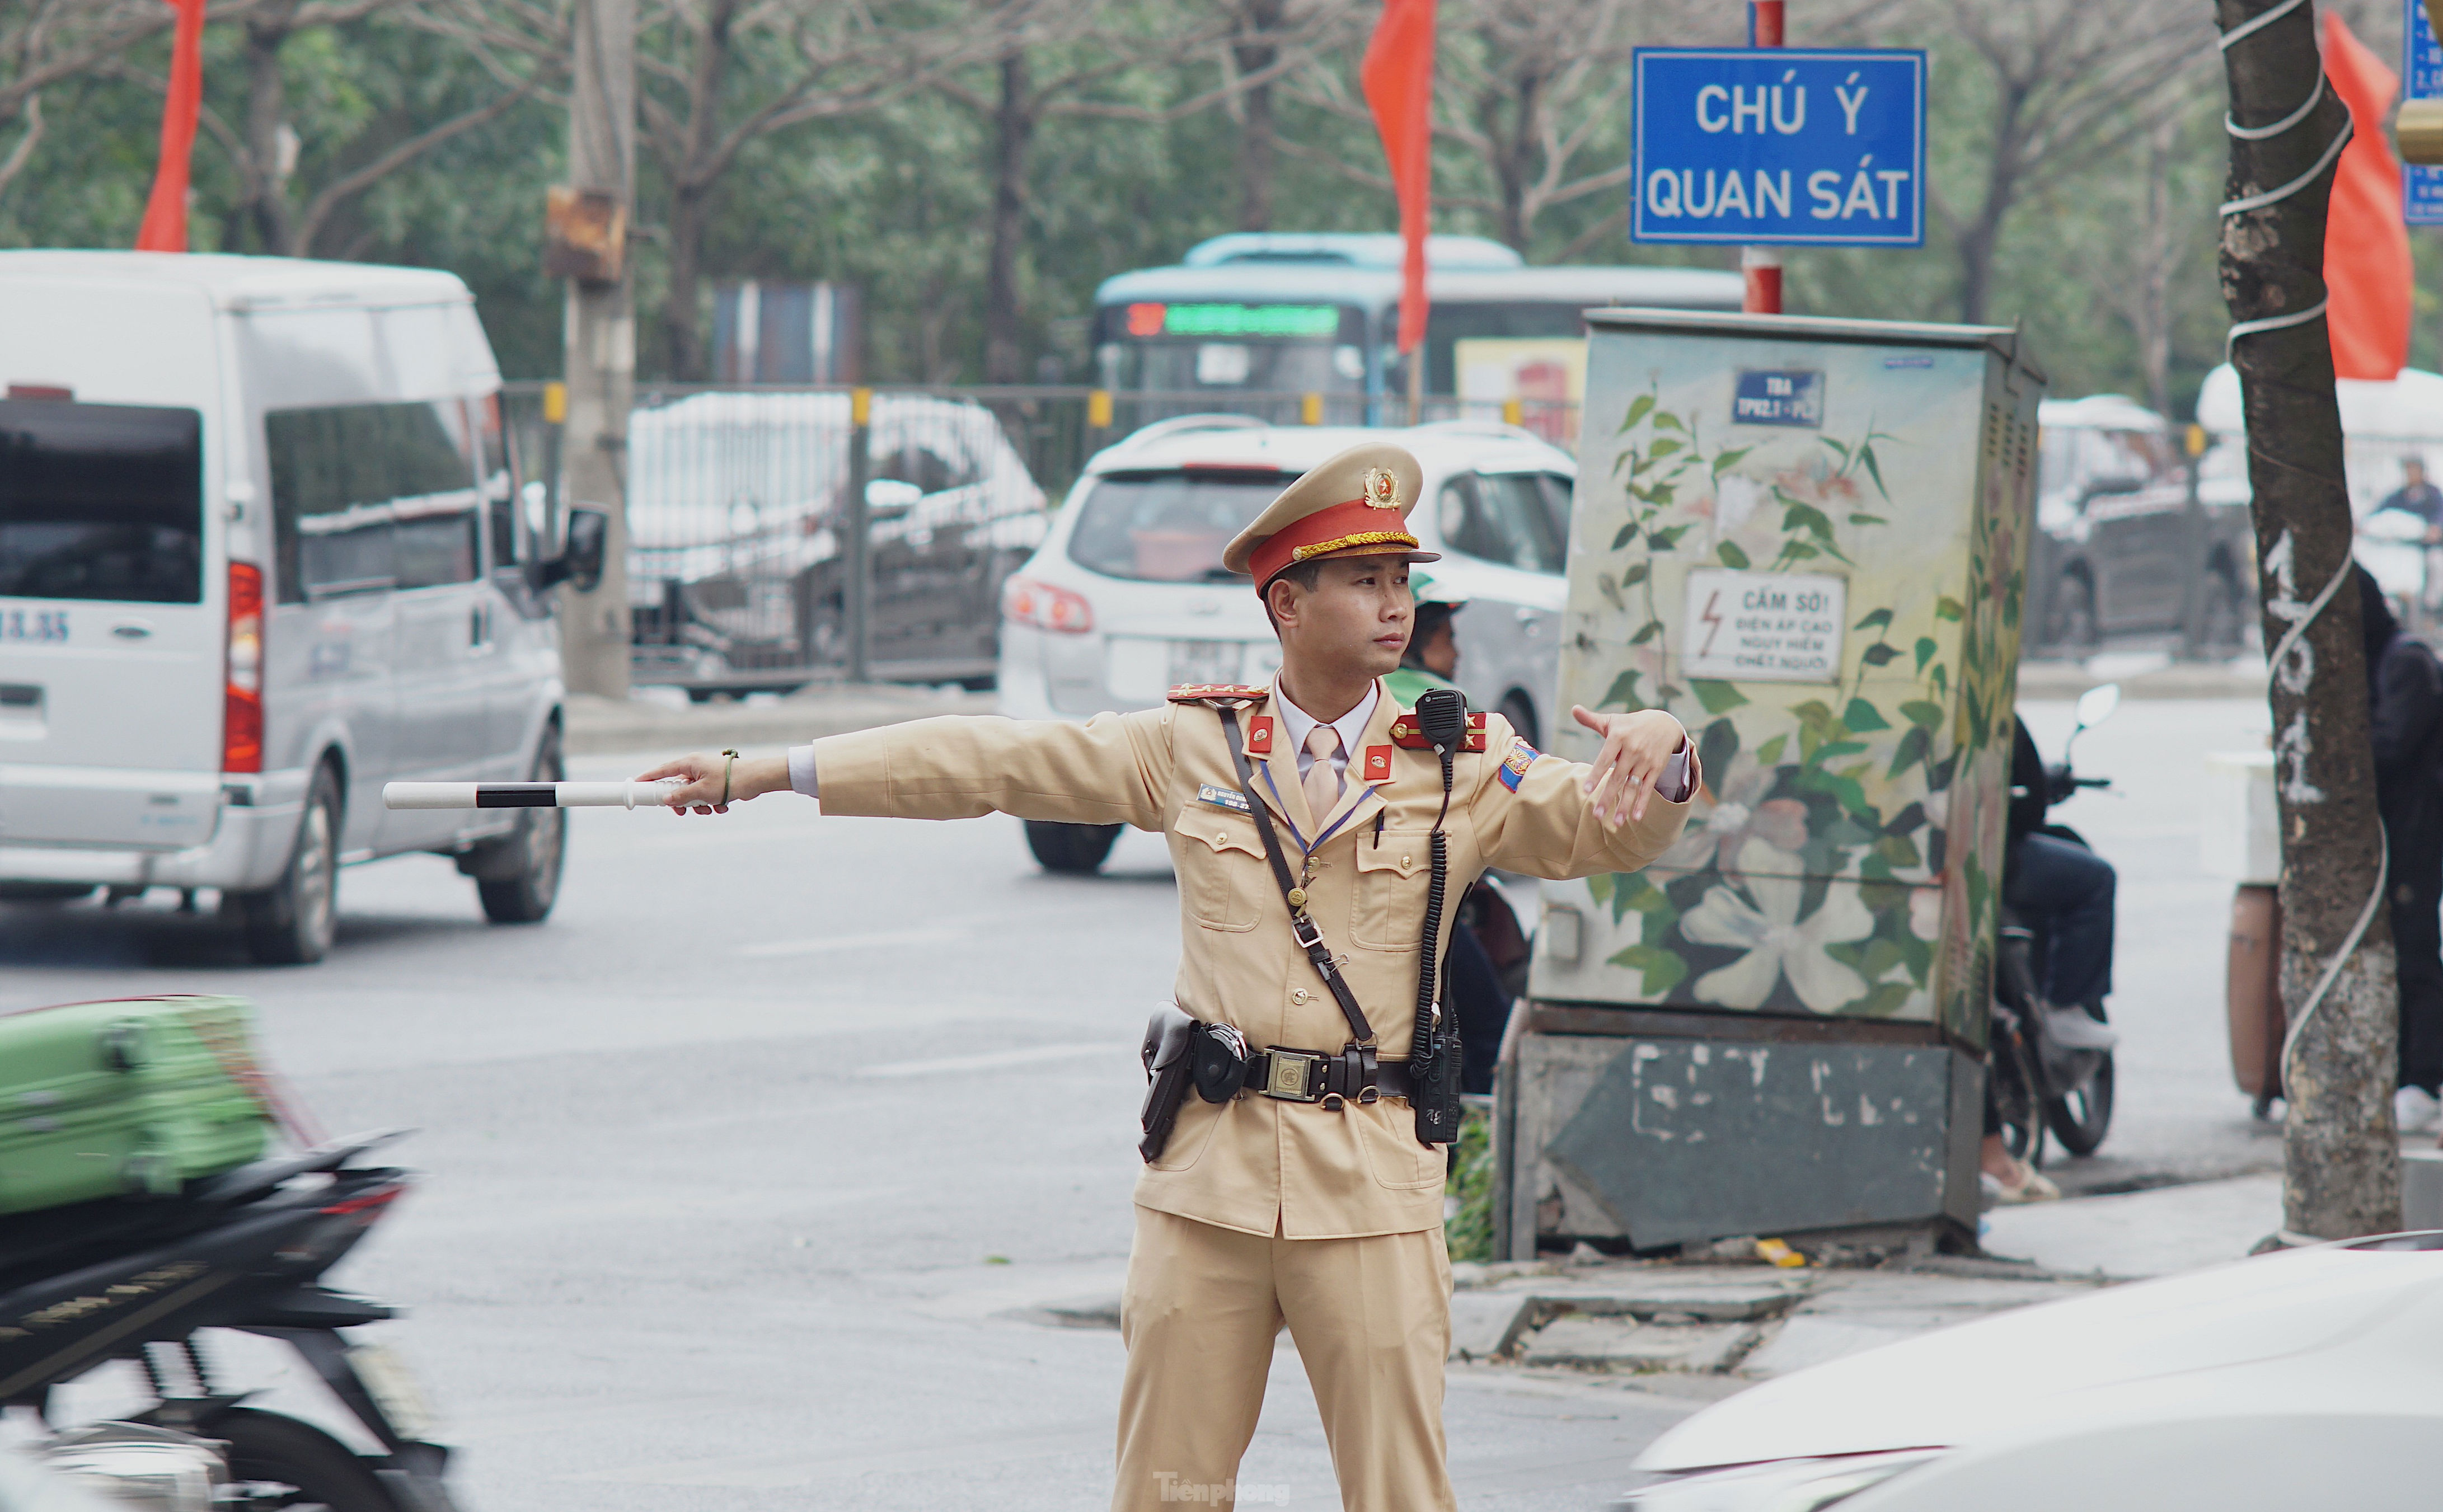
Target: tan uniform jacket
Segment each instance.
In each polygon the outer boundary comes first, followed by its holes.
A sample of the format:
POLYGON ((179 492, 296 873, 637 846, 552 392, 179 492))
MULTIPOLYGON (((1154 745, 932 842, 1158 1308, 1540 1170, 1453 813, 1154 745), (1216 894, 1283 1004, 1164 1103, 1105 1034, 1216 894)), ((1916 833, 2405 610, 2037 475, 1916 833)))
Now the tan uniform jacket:
MULTIPOLYGON (((1234 1024, 1254 1047, 1337 1052, 1350 1038, 1345 1019, 1293 933, 1252 817, 1200 795, 1206 787, 1235 795, 1238 784, 1217 709, 1185 702, 1076 724, 984 717, 940 717, 817 741, 820 801, 826 813, 946 819, 1001 811, 1034 820, 1130 825, 1167 834, 1183 907, 1183 952, 1174 1000, 1193 1016, 1234 1024)), ((1144 1207, 1257 1235, 1322 1238, 1417 1231, 1440 1225, 1446 1157, 1416 1140, 1405 1102, 1327 1108, 1248 1093, 1218 1105, 1189 1095, 1162 1157, 1143 1172, 1134 1199, 1144 1207)), ((1273 753, 1257 760, 1257 793, 1272 811, 1294 870, 1301 845, 1313 845, 1309 909, 1336 953, 1387 1060, 1405 1059, 1411 1043, 1433 825, 1442 800, 1439 760, 1431 751, 1393 748, 1388 728, 1399 707, 1384 694, 1350 763, 1345 793, 1315 844, 1292 750, 1269 698, 1240 710, 1242 732, 1254 716, 1274 717, 1273 753), (1389 780, 1365 781, 1369 751, 1389 749, 1389 780)), ((1445 936, 1461 891, 1488 866, 1555 879, 1642 868, 1680 837, 1688 807, 1653 794, 1644 818, 1607 832, 1581 792, 1586 765, 1533 755, 1498 714, 1486 716, 1485 751, 1459 755, 1446 830, 1449 857, 1445 936)))

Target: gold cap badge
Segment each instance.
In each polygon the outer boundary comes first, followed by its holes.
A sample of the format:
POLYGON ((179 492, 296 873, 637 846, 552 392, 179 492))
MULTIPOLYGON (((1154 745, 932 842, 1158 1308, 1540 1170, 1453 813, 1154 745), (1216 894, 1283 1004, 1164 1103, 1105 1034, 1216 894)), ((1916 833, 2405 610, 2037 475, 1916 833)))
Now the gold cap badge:
POLYGON ((1391 472, 1383 468, 1376 467, 1366 470, 1363 482, 1363 499, 1368 506, 1380 509, 1397 509, 1401 507, 1397 480, 1391 472))

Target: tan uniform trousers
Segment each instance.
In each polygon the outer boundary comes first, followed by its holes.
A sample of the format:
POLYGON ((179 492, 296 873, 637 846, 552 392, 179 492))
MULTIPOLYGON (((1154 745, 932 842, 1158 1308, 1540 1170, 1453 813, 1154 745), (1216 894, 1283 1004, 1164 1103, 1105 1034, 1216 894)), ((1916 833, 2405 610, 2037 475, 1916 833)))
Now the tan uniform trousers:
POLYGON ((1361 1237, 1296 1240, 1253 1235, 1140 1207, 1120 1319, 1128 1357, 1120 1406, 1113 1512, 1167 1512, 1180 1505, 1233 1505, 1237 1470, 1258 1423, 1277 1333, 1286 1323, 1313 1385, 1346 1512, 1433 1512, 1457 1506, 1447 1472, 1442 1413, 1451 1278, 1442 1230, 1361 1237))

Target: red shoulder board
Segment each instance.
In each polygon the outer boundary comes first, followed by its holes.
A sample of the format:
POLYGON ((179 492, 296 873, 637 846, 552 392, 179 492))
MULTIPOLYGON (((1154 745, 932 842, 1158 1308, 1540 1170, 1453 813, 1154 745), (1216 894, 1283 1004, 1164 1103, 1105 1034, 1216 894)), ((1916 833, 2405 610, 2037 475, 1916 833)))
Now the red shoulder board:
POLYGON ((1269 696, 1270 687, 1261 685, 1187 684, 1173 687, 1168 691, 1167 701, 1174 703, 1226 702, 1258 701, 1269 696))
MULTIPOLYGON (((1425 750, 1431 747, 1417 724, 1413 712, 1404 712, 1395 718, 1389 731, 1393 743, 1404 749, 1425 750)), ((1485 714, 1479 712, 1467 715, 1467 731, 1462 749, 1470 753, 1481 753, 1486 749, 1485 714)))

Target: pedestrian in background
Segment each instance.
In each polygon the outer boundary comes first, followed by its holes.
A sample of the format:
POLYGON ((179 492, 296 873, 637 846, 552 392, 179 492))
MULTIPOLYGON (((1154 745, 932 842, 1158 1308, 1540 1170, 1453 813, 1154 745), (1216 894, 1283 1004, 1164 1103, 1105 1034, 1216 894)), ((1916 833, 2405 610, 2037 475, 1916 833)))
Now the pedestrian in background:
POLYGON ((2395 1103, 2397 1122, 2405 1133, 2434 1129, 2443 1115, 2443 665, 2423 643, 2401 632, 2381 590, 2362 567, 2353 567, 2360 596, 2379 807, 2384 831, 2398 992, 2398 1084, 2395 1103))
POLYGON ((2410 514, 2425 521, 2427 528, 2425 539, 2429 544, 2443 543, 2443 491, 2427 481, 2423 460, 2414 457, 2402 461, 2403 484, 2378 505, 2378 510, 2395 510, 2410 514))
MULTIPOLYGON (((1271 686, 1175 688, 1165 706, 1073 723, 949 716, 832 738, 769 760, 693 755, 644 774, 689 779, 671 802, 701 814, 783 789, 818 796, 827 813, 947 819, 1000 811, 1050 822, 1130 825, 1167 834, 1184 913, 1175 1004, 1197 1022, 1195 1061, 1236 1039, 1246 1080, 1207 1102, 1203 1079, 1146 1154, 1121 1322, 1127 1356, 1119 1415, 1114 1512, 1158 1512, 1174 1502, 1229 1505, 1284 1325, 1312 1381, 1344 1507, 1353 1512, 1435 1512, 1455 1507, 1442 1418, 1451 1283, 1442 1223, 1445 1153, 1424 1139, 1409 1098, 1409 1059, 1423 963, 1444 950, 1451 920, 1425 941, 1433 835, 1444 834, 1449 889, 1460 893, 1491 865, 1554 880, 1641 869, 1678 840, 1701 773, 1683 728, 1667 712, 1572 713, 1603 743, 1591 766, 1538 754, 1497 714, 1470 715, 1449 778, 1415 718, 1384 690, 1410 638, 1409 563, 1430 559, 1405 526, 1423 471, 1404 447, 1369 442, 1325 462, 1295 482, 1225 549, 1223 565, 1253 579, 1282 645, 1281 672, 1271 686)), ((977 1130, 980 1158, 1013 1131, 977 1130)))

